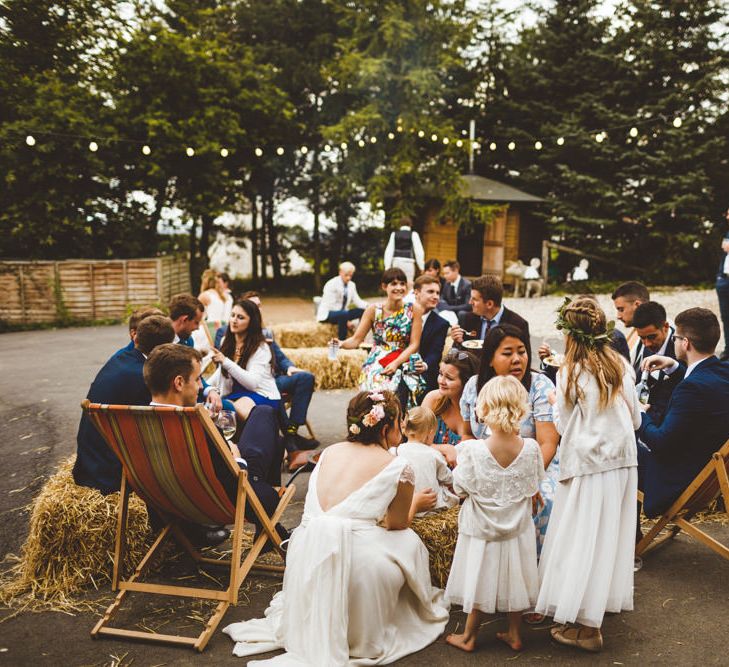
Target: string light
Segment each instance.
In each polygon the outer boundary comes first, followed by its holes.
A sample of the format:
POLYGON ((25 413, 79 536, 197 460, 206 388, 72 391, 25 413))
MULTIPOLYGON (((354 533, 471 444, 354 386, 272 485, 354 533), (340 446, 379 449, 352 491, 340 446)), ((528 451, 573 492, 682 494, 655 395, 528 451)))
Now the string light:
POLYGON ((391 132, 389 132, 387 136, 388 136, 388 139, 393 140, 395 138, 395 134, 391 132))
POLYGON ((365 144, 364 140, 361 139, 357 142, 359 147, 364 147, 365 145, 365 144))
POLYGON ((497 148, 497 144, 495 142, 491 142, 489 145, 489 149, 494 152, 497 148))
POLYGON ((638 130, 636 127, 632 127, 629 132, 630 137, 632 137, 634 138, 638 136, 638 130))
POLYGON ((325 144, 324 149, 327 152, 331 151, 331 145, 329 144, 325 144))
POLYGON ((263 155, 263 151, 261 148, 257 147, 256 149, 255 147, 254 153, 257 157, 261 157, 263 155))
POLYGON ((397 128, 397 132, 401 133, 402 131, 403 133, 403 127, 400 125, 398 125, 397 128))
POLYGON ((438 137, 437 134, 433 133, 431 136, 431 141, 436 142, 438 141, 438 137))
POLYGON ((682 123, 682 119, 680 117, 676 117, 673 121, 673 125, 676 129, 677 128, 681 127, 682 123))
POLYGON ((143 147, 142 145, 141 152, 145 155, 150 155, 151 153, 151 149, 149 145, 144 145, 143 147))
POLYGON ((449 143, 449 139, 448 137, 444 137, 442 141, 444 145, 448 145, 449 143))
POLYGON ((515 142, 511 141, 507 146, 507 148, 511 151, 515 150, 516 146, 515 142))
POLYGON ((98 149, 98 145, 95 141, 91 141, 88 146, 88 147, 91 152, 96 152, 98 149))
POLYGON ((559 137, 556 142, 557 144, 557 145, 561 146, 564 145, 565 141, 564 137, 559 137))
POLYGON ((187 156, 189 157, 193 157, 195 154, 195 152, 193 148, 191 147, 187 147, 186 152, 187 156))
POLYGON ((223 147, 222 149, 221 147, 220 153, 221 157, 225 158, 228 157, 229 154, 229 150, 227 148, 223 147))
POLYGON ((463 146, 463 141, 460 139, 459 138, 456 142, 456 146, 460 148, 461 147, 463 146))
POLYGON ((25 140, 26 144, 31 147, 35 145, 36 144, 36 140, 33 135, 28 135, 25 140))
POLYGON ((285 149, 283 147, 279 146, 276 150, 277 155, 281 156, 285 153, 285 149))
POLYGON ((346 151, 348 146, 346 142, 342 142, 340 145, 341 149, 346 151))
POLYGON ((417 134, 419 138, 423 138, 425 136, 425 132, 423 130, 419 130, 417 134))
POLYGON ((539 151, 540 150, 543 148, 543 145, 541 141, 537 140, 534 145, 534 148, 539 151))
POLYGON ((604 141, 605 137, 602 132, 600 132, 595 135, 595 140, 597 143, 601 143, 604 141))
POLYGON ((377 140, 376 136, 372 136, 370 139, 370 143, 374 144, 375 142, 376 144, 377 140))
POLYGON ((476 141, 474 141, 473 144, 473 148, 475 151, 479 151, 481 147, 480 143, 476 141))
POLYGON ((302 155, 306 155, 308 152, 308 147, 304 145, 300 149, 300 151, 302 155))

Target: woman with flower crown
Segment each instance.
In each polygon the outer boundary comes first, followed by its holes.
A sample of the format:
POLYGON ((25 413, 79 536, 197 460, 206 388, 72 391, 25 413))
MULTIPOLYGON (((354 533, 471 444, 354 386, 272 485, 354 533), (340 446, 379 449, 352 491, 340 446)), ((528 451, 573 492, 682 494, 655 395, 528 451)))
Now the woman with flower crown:
POLYGON ((287 652, 269 660, 249 662, 248 665, 302 665, 323 666, 387 664, 430 645, 443 631, 450 615, 441 590, 431 586, 427 551, 417 535, 407 528, 418 506, 413 502, 414 472, 402 457, 393 457, 387 450, 402 441, 400 403, 392 391, 360 392, 350 401, 347 413, 348 439, 326 448, 310 478, 301 525, 293 532, 287 553, 287 562, 282 591, 274 596, 264 618, 228 625, 223 631, 235 641, 234 655, 245 656, 282 649, 287 652))
POLYGON ((559 481, 539 565, 540 589, 535 612, 553 617, 562 626, 551 628, 551 635, 557 642, 594 652, 602 649, 601 627, 605 611, 615 613, 633 608, 633 565, 635 540, 637 481, 637 451, 634 430, 641 425, 641 413, 630 365, 610 347, 610 333, 613 323, 606 323, 605 314, 593 299, 578 299, 572 303, 567 298, 557 321, 557 328, 565 332, 565 359, 557 375, 556 424, 561 436, 559 481))

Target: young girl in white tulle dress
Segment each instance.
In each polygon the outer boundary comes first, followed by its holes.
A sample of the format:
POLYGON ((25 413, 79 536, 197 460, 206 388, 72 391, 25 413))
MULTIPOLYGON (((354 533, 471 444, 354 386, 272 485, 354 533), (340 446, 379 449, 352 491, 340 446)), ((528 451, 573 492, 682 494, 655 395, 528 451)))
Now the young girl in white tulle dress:
POLYGON ((565 333, 565 359, 557 375, 556 422, 562 437, 560 448, 560 479, 539 565, 540 590, 535 612, 551 616, 563 626, 551 628, 551 635, 557 642, 594 652, 601 650, 603 643, 601 628, 604 612, 617 612, 633 609, 633 566, 636 517, 637 453, 634 431, 642 421, 631 368, 609 345, 611 325, 607 326, 605 314, 592 299, 579 299, 571 303, 567 300, 560 311, 557 327, 565 333), (565 625, 577 622, 577 627, 565 625))
POLYGON ((459 445, 454 476, 454 491, 465 499, 459 514, 459 533, 452 565, 446 588, 446 598, 452 603, 460 604, 468 614, 464 634, 450 634, 445 641, 465 651, 474 651, 479 627, 485 614, 506 612, 509 620, 509 630, 496 636, 516 651, 522 648, 520 628, 522 612, 534 607, 538 592, 537 558, 532 515, 544 469, 540 448, 535 439, 519 437, 520 424, 528 409, 528 394, 522 384, 513 376, 497 376, 485 384, 479 393, 476 406, 477 415, 491 428, 491 436, 484 440, 468 440, 459 445))

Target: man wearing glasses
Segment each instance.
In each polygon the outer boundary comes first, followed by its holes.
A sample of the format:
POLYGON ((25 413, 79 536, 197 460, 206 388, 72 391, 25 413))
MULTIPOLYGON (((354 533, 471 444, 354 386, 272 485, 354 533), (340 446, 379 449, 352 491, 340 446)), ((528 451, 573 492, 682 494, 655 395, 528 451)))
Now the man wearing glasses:
MULTIPOLYGON (((634 369, 636 373, 636 382, 640 381, 642 373, 641 366, 644 359, 652 355, 659 355, 676 360, 674 346, 675 328, 670 325, 667 319, 665 308, 657 302, 649 301, 638 305, 633 314, 632 324, 639 340, 634 363, 634 369)), ((660 425, 673 391, 679 380, 680 374, 667 375, 663 370, 652 371, 648 378, 647 382, 650 393, 649 402, 650 408, 649 413, 655 425, 660 425)))

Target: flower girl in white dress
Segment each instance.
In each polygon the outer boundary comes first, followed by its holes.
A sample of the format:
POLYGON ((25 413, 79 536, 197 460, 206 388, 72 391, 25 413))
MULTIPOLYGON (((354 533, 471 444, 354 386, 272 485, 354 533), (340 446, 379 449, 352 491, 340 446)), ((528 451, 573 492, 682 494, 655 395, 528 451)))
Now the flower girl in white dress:
POLYGON ((474 651, 479 627, 486 613, 507 612, 509 621, 509 630, 496 636, 516 651, 522 648, 520 631, 522 611, 533 608, 538 592, 537 558, 532 515, 544 469, 540 447, 534 439, 519 437, 520 424, 528 409, 528 395, 522 384, 513 376, 497 376, 484 385, 477 399, 476 412, 491 429, 492 435, 485 440, 469 440, 459 445, 454 476, 454 491, 466 499, 459 513, 459 533, 452 565, 446 588, 446 597, 452 603, 460 604, 468 615, 464 633, 448 635, 446 642, 467 651, 474 651))

